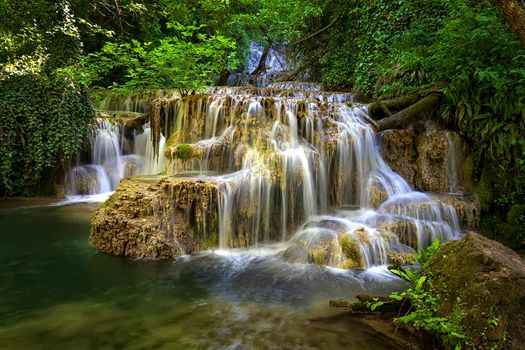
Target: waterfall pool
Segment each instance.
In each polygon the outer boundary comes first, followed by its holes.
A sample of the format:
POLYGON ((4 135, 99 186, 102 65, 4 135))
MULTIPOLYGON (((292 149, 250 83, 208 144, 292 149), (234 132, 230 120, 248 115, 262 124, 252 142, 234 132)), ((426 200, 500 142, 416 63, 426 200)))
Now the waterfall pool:
POLYGON ((196 256, 180 258, 173 262, 133 260, 99 254, 88 241, 90 216, 98 204, 84 203, 61 205, 49 200, 3 200, 0 206, 0 348, 9 349, 397 349, 396 345, 357 320, 346 317, 332 317, 342 312, 328 307, 328 299, 341 298, 349 299, 360 293, 383 295, 402 288, 402 283, 380 266, 364 271, 341 270, 311 265, 287 263, 275 257, 275 247, 260 247, 256 249, 206 252, 196 256))

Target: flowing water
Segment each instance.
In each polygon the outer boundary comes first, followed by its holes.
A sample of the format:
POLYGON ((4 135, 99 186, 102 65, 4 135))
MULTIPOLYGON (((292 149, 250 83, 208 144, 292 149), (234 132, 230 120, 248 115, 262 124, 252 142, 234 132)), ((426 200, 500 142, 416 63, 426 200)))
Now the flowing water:
POLYGON ((182 257, 172 262, 136 261, 99 254, 87 241, 90 215, 96 206, 92 204, 59 205, 45 201, 0 201, 0 280, 0 348, 5 349, 397 349, 394 344, 358 321, 335 315, 327 304, 330 298, 350 298, 359 293, 384 295, 403 286, 381 267, 365 271, 339 270, 313 265, 287 263, 275 258, 273 246, 249 250, 222 250, 182 257))
MULTIPOLYGON (((381 157, 374 130, 369 126, 366 106, 355 105, 351 94, 322 92, 317 84, 280 83, 264 89, 221 87, 182 98, 168 91, 155 92, 118 101, 104 99, 98 107, 150 113, 150 119, 132 132, 115 119, 99 118, 94 123, 88 160, 72 167, 65 181, 66 193, 70 195, 65 205, 22 208, 9 204, 0 210, 3 243, 0 247, 0 272, 3 280, 0 313, 0 342, 11 348, 125 348, 148 349, 166 348, 289 349, 383 349, 395 346, 355 320, 331 317, 326 302, 332 298, 349 298, 361 293, 384 295, 403 286, 385 270, 392 253, 401 253, 428 246, 434 239, 447 240, 462 235, 455 209, 430 195, 414 191, 404 179, 392 171, 381 157), (133 261, 97 254, 87 241, 92 204, 71 204, 80 201, 96 201, 114 191, 121 177, 161 173, 165 168, 167 176, 184 177, 189 180, 215 183, 216 197, 217 219, 218 250, 177 258, 172 262, 133 261)), ((457 164, 449 161, 448 176, 455 176, 457 164)), ((450 181, 452 192, 458 184, 450 181)))

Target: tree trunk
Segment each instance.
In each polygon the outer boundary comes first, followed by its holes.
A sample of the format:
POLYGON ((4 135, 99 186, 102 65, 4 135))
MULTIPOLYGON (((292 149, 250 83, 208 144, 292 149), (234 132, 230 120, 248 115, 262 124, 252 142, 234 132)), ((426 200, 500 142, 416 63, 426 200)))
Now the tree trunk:
POLYGON ((523 47, 525 48, 525 13, 521 8, 517 0, 492 0, 501 15, 509 25, 512 32, 516 34, 520 40, 523 47))
POLYGON ((229 71, 225 69, 220 74, 219 79, 217 85, 220 86, 226 86, 228 81, 229 75, 230 77, 230 73, 229 71))
POLYGON ((270 51, 270 45, 266 47, 265 47, 261 57, 259 61, 259 63, 255 70, 250 74, 252 75, 257 75, 265 71, 266 69, 266 61, 270 51))
POLYGON ((389 100, 381 101, 374 102, 369 105, 369 113, 372 118, 377 120, 386 117, 390 117, 392 114, 388 112, 392 111, 396 112, 401 110, 409 106, 418 101, 420 97, 416 95, 412 95, 408 96, 405 96, 389 100))
POLYGON ((382 119, 378 122, 379 131, 401 127, 403 127, 414 122, 419 117, 424 113, 431 114, 434 108, 438 106, 441 100, 442 96, 439 94, 431 94, 406 108, 399 112, 389 117, 382 119))

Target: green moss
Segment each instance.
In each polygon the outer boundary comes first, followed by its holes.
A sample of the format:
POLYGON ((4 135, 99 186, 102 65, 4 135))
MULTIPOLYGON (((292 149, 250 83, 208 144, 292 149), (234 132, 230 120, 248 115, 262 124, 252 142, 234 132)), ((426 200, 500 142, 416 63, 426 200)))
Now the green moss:
POLYGON ((482 172, 481 178, 475 188, 475 192, 479 198, 482 210, 489 211, 494 201, 494 194, 493 189, 492 176, 491 172, 487 166, 485 166, 482 172))
POLYGON ((476 182, 475 173, 476 175, 476 169, 475 156, 473 152, 466 157, 463 167, 464 177, 465 190, 471 193, 475 192, 476 182))
POLYGON ((510 209, 507 214, 507 229, 509 230, 506 235, 508 244, 515 249, 519 248, 525 238, 525 204, 514 204, 510 209))
POLYGON ((509 224, 518 226, 519 225, 525 223, 525 205, 523 204, 514 204, 510 209, 507 214, 507 221, 509 224))
POLYGON ((193 157, 193 150, 191 145, 187 144, 181 144, 177 145, 174 152, 173 153, 173 157, 183 162, 185 162, 189 160, 193 157))
MULTIPOLYGON (((205 244, 207 248, 211 248, 219 246, 218 245, 218 238, 216 234, 210 234, 206 237, 205 238, 205 244)), ((215 231, 210 231, 213 232, 215 231)))
POLYGON ((341 234, 339 237, 339 243, 345 256, 346 256, 347 260, 343 263, 348 266, 353 265, 353 266, 345 268, 352 268, 363 267, 364 264, 358 242, 357 242, 356 238, 351 236, 347 234, 341 234))
POLYGON ((309 252, 309 260, 318 265, 324 265, 325 261, 325 257, 326 249, 320 248, 318 249, 314 249, 309 252))
POLYGON ((351 269, 360 268, 359 264, 355 261, 351 259, 345 259, 344 261, 339 264, 338 268, 345 269, 351 269))

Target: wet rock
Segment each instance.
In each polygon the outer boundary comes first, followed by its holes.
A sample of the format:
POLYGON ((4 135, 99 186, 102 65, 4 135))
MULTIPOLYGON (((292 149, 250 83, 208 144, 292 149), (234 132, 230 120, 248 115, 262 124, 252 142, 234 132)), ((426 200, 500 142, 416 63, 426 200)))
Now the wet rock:
POLYGON ((209 181, 169 177, 152 183, 135 180, 123 180, 117 190, 106 203, 101 206, 92 218, 90 241, 102 252, 122 256, 158 259, 169 259, 179 255, 192 253, 218 245, 217 214, 217 184, 209 181))
POLYGON ((415 260, 414 256, 415 250, 405 245, 401 244, 391 246, 391 251, 388 252, 388 258, 389 262, 393 267, 398 268, 402 266, 415 264, 415 260))
POLYGON ((378 229, 384 232, 388 233, 393 234, 398 237, 400 243, 417 250, 419 244, 418 233, 418 229, 414 222, 414 221, 399 217, 397 218, 393 218, 382 223, 378 225, 378 229))
POLYGON ((353 268, 365 268, 365 262, 362 255, 360 245, 364 240, 367 244, 365 236, 364 229, 362 229, 354 235, 343 233, 339 235, 339 242, 343 253, 345 258, 340 264, 340 267, 348 269, 353 268))
POLYGON ((410 185, 415 186, 416 164, 417 155, 416 152, 416 142, 415 144, 416 135, 413 130, 392 129, 390 130, 385 130, 379 134, 379 140, 381 147, 381 154, 386 163, 397 173, 407 180, 410 185))
POLYGON ((167 147, 164 154, 167 160, 166 173, 168 176, 177 174, 178 172, 195 170, 194 167, 201 168, 200 164, 205 164, 205 168, 217 169, 219 171, 227 171, 230 162, 229 155, 233 153, 232 149, 235 145, 230 145, 222 139, 197 143, 193 144, 176 144, 167 147))
POLYGON ((283 260, 294 263, 306 264, 309 260, 309 254, 307 250, 302 247, 296 245, 292 245, 282 252, 281 251, 280 255, 283 259, 283 260))
POLYGON ((477 230, 480 225, 480 220, 481 208, 477 196, 473 195, 458 195, 438 194, 434 194, 433 197, 440 202, 449 205, 453 207, 458 217, 460 227, 464 230, 477 230))
POLYGON ((458 158, 462 158, 461 153, 461 139, 457 133, 446 130, 436 130, 420 134, 417 138, 417 153, 415 183, 416 187, 422 190, 430 192, 454 192, 459 190, 460 185, 451 183, 454 181, 460 181, 462 177, 460 171, 461 169, 458 158))
POLYGON ((388 198, 388 194, 384 187, 379 184, 375 183, 370 187, 369 192, 369 206, 373 208, 379 208, 383 202, 384 203, 388 198))
POLYGON ((75 167, 69 170, 67 174, 65 179, 65 183, 64 187, 68 193, 73 193, 81 195, 87 195, 91 194, 96 193, 100 190, 100 186, 97 171, 97 166, 87 165, 85 166, 75 167))
POLYGON ((485 349, 494 348, 506 348, 507 341, 513 349, 525 349, 525 262, 514 252, 501 244, 471 232, 461 240, 448 243, 441 248, 430 261, 427 269, 432 272, 433 285, 435 289, 442 297, 439 301, 439 313, 446 317, 455 317, 455 308, 460 307, 467 334, 473 341, 473 347, 485 349))
POLYGON ((341 262, 341 247, 340 247, 336 236, 329 234, 321 234, 314 240, 310 241, 307 246, 308 254, 308 263, 314 263, 320 265, 334 266, 338 266, 341 262))
POLYGON ((148 114, 132 112, 128 111, 97 111, 97 118, 107 119, 118 123, 124 126, 126 131, 132 131, 134 130, 141 131, 142 127, 148 120, 148 114))
POLYGON ((338 230, 339 232, 323 228, 307 228, 292 239, 290 246, 280 255, 284 260, 296 263, 310 263, 344 269, 361 269, 366 267, 366 263, 363 254, 363 247, 367 247, 370 243, 369 233, 363 228, 356 228, 350 231, 338 230))

